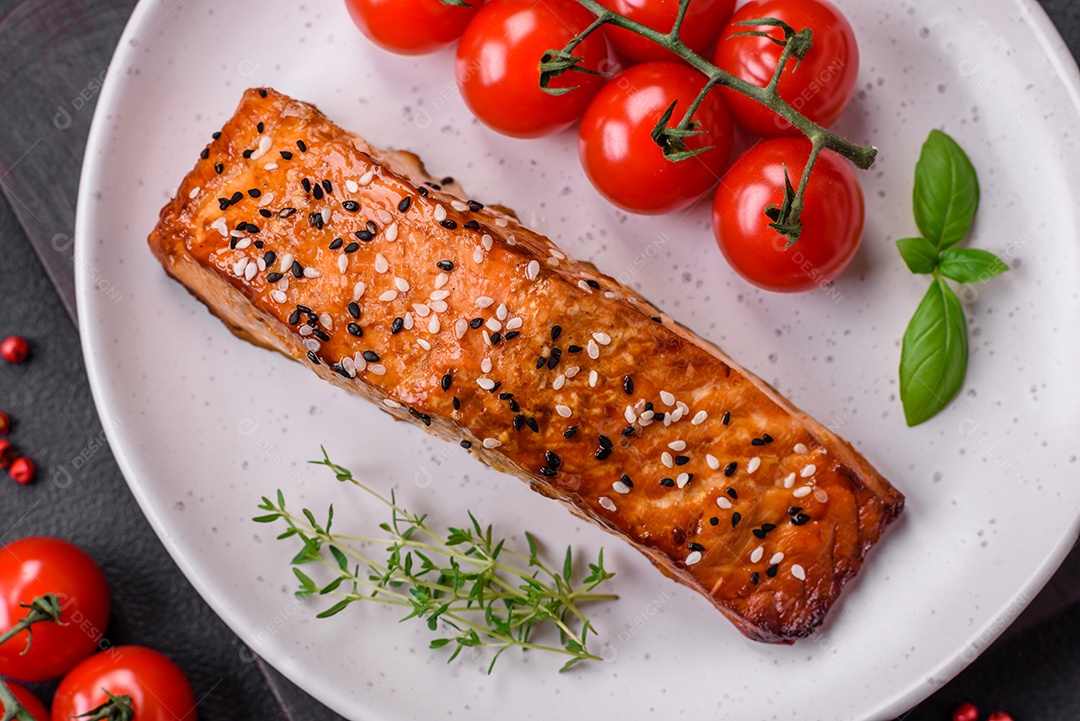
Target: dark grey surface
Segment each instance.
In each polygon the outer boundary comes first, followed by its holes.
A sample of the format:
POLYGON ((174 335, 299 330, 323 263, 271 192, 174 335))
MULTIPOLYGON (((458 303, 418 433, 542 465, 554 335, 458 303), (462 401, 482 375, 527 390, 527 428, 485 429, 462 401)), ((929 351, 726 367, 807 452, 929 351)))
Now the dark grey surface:
MULTIPOLYGON (((339 719, 252 657, 187 583, 150 529, 133 500, 105 443, 87 384, 76 333, 49 283, 49 275, 63 285, 72 265, 67 240, 72 233, 78 172, 96 88, 133 0, 0 0, 0 190, 9 200, 0 204, 0 336, 19 332, 33 340, 33 361, 18 367, 0 365, 0 407, 17 419, 11 440, 39 463, 39 481, 26 489, 0 479, 0 543, 35 533, 59 535, 80 544, 99 560, 111 584, 116 604, 107 637, 114 643, 141 643, 169 653, 194 681, 201 719, 300 719, 318 721, 339 719), (35 239, 48 276, 26 242, 35 239)), ((1080 720, 1080 652, 1080 555, 1074 553, 1048 586, 998 643, 932 698, 903 717, 908 721, 945 720, 960 700, 975 700, 986 713, 1002 707, 1021 721, 1080 720)), ((1080 52, 1080 1, 1045 0, 1046 7, 1075 53, 1080 52)), ((177 439, 177 453, 184 453, 182 437, 177 439)))

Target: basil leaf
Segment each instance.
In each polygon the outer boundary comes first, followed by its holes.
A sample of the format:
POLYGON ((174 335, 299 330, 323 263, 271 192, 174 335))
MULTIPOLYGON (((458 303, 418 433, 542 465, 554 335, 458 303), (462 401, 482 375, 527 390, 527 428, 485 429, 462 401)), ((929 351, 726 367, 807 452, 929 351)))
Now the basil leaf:
POLYGON ((976 172, 968 156, 951 137, 934 129, 923 147, 916 169, 914 192, 914 212, 917 226, 924 237, 934 242, 940 250, 958 244, 970 231, 979 202, 980 191, 976 172))
POLYGON ((940 270, 941 274, 960 283, 973 283, 985 281, 1009 270, 1005 262, 992 253, 984 250, 972 249, 950 248, 941 255, 940 270))
POLYGON ((900 253, 908 267, 913 273, 922 274, 932 273, 938 265, 939 252, 935 244, 925 238, 918 237, 914 238, 907 238, 896 241, 900 253))
POLYGON ((915 426, 933 417, 948 404, 961 388, 966 371, 968 355, 967 330, 961 302, 943 279, 935 278, 904 333, 900 369, 900 393, 908 426, 915 426))

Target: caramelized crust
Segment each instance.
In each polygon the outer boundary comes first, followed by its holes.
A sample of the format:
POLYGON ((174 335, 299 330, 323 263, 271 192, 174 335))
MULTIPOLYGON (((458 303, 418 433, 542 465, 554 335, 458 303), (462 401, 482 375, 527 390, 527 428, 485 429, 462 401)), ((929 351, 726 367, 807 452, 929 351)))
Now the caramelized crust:
POLYGON ((389 413, 467 447, 483 462, 515 476, 635 545, 665 574, 701 592, 749 638, 788 643, 816 629, 885 527, 901 513, 904 499, 860 454, 709 343, 679 325, 619 282, 567 257, 550 240, 520 225, 508 214, 464 199, 458 186, 429 179, 415 155, 381 151, 333 124, 312 106, 264 89, 246 91, 240 106, 163 209, 148 242, 163 266, 241 337, 304 363, 330 383, 377 403, 389 413))

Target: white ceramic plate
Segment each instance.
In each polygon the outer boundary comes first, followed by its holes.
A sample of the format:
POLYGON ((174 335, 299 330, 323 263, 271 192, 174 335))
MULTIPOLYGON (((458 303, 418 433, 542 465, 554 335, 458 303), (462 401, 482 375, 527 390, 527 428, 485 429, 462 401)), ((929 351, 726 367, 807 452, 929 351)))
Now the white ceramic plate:
POLYGON ((476 718, 548 719, 702 715, 739 719, 880 719, 901 712, 951 677, 1004 629, 1048 577, 1074 542, 1080 498, 1075 431, 1080 425, 1077 224, 1077 70, 1043 12, 1032 0, 941 1, 841 2, 857 30, 863 54, 858 95, 839 130, 882 147, 879 163, 862 177, 870 213, 862 252, 832 290, 794 297, 762 294, 735 278, 714 247, 704 206, 682 218, 630 219, 599 200, 579 171, 572 134, 528 143, 497 137, 469 117, 454 87, 450 53, 408 60, 379 52, 356 33, 341 3, 146 1, 139 5, 123 37, 101 96, 86 155, 78 208, 79 307, 85 354, 95 398, 120 465, 145 513, 187 576, 222 617, 255 651, 338 712, 355 719, 476 718), (382 145, 414 149, 436 174, 454 174, 479 198, 508 204, 570 251, 634 286, 847 436, 909 497, 907 511, 848 590, 821 635, 788 648, 749 643, 701 598, 663 578, 636 552, 462 453, 320 382, 305 367, 236 340, 157 265, 144 244, 161 206, 247 86, 268 85, 317 104, 334 120, 382 145), (260 495, 281 487, 292 502, 321 510, 335 501, 339 525, 363 532, 379 520, 357 494, 305 464, 323 443, 339 461, 443 524, 459 521, 467 508, 507 530, 531 529, 552 543, 607 550, 621 601, 596 613, 608 661, 558 675, 556 658, 509 653, 491 678, 477 659, 447 667, 420 623, 397 625, 395 611, 366 605, 325 621, 313 620, 318 604, 296 602, 288 560, 293 549, 250 520, 260 495), (919 145, 934 126, 959 138, 980 170, 984 192, 975 243, 1008 258, 1014 269, 1005 277, 966 291, 973 349, 967 387, 946 412, 918 429, 906 429, 896 395, 899 339, 927 284, 904 269, 892 241, 913 232, 909 189, 919 145))

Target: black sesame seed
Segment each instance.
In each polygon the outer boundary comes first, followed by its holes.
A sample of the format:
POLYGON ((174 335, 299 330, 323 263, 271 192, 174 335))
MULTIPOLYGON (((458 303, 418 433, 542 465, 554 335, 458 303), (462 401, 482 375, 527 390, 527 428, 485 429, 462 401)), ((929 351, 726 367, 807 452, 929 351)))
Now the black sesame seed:
POLYGON ((562 332, 562 328, 558 325, 554 325, 551 329, 551 338, 553 342, 558 339, 562 332))
POLYGON ((201 151, 200 156, 204 160, 208 158, 209 156, 209 148, 207 147, 201 151))
POLYGON ((703 552, 706 550, 704 546, 700 544, 692 541, 689 545, 689 548, 694 551, 703 552))
POLYGON ((493 394, 495 393, 502 384, 502 381, 497 381, 490 390, 489 392, 493 394))
POLYGON ((257 125, 257 130, 259 133, 263 133, 265 128, 264 123, 260 121, 257 125))
POLYGON ((291 325, 295 325, 299 322, 300 318, 300 313, 298 310, 294 310, 290 315, 287 322, 291 325))
POLYGON ((607 436, 603 435, 598 435, 598 441, 601 447, 610 450, 613 446, 612 442, 607 436))
POLYGON ((738 495, 737 490, 729 486, 726 490, 727 495, 733 499, 738 501, 738 495))
POLYGON ((662 323, 662 321, 661 317, 657 316, 653 316, 652 318, 651 316, 651 320, 658 323, 662 323))
POLYGON ((315 200, 321 200, 324 196, 324 192, 322 188, 318 185, 314 185, 312 189, 312 195, 315 200))
POLYGON ((431 425, 431 418, 429 414, 419 413, 418 417, 424 425, 430 427, 431 425))
POLYGON ((525 415, 518 413, 514 418, 512 423, 514 430, 520 431, 524 425, 525 421, 525 415))
POLYGON ((446 185, 450 184, 454 182, 454 178, 451 176, 447 176, 442 178, 440 182, 441 182, 442 185, 446 185))
POLYGON ((313 313, 312 309, 304 305, 297 304, 296 307, 300 312, 308 315, 312 315, 313 313))
POLYGON ((587 279, 586 282, 588 286, 594 289, 598 289, 601 287, 599 283, 592 279, 587 279))
POLYGON ((579 353, 584 349, 580 346, 576 345, 571 345, 566 349, 571 353, 579 353))
POLYGON ((665 413, 661 412, 659 412, 654 414, 653 419, 656 421, 661 422, 663 421, 665 417, 665 413))
POLYGON ((360 247, 358 243, 354 242, 350 242, 344 249, 344 253, 352 253, 357 251, 360 247))
POLYGON ((545 459, 547 466, 554 469, 558 469, 562 464, 561 458, 554 452, 550 450, 545 450, 545 459))
POLYGON ((212 137, 215 141, 221 137, 221 132, 219 131, 214 131, 216 132, 212 133, 212 137))
POLYGON ((265 99, 267 96, 267 90, 262 88, 261 88, 257 91, 260 96, 260 97, 265 99))
POLYGON ((712 526, 717 526, 719 523, 720 518, 713 516, 715 517, 711 517, 709 521, 712 526))
POLYGON ((469 325, 472 329, 476 329, 480 328, 483 323, 483 318, 475 318, 470 321, 469 325))
POLYGON ((690 460, 689 456, 681 455, 677 455, 674 459, 676 465, 681 466, 686 465, 690 460))
POLYGON ((330 250, 335 250, 341 247, 344 243, 343 238, 338 237, 333 240, 328 246, 330 250))
POLYGON ((333 370, 343 377, 350 378, 349 374, 344 368, 344 367, 337 363, 336 363, 331 366, 332 370, 333 370))
POLYGON ((577 434, 578 430, 578 426, 571 426, 565 430, 563 434, 565 438, 569 439, 573 437, 577 434))
POLYGON ((301 180, 301 184, 306 194, 311 192, 311 181, 306 177, 301 180))
POLYGON ((620 432, 622 436, 632 436, 634 433, 634 426, 628 426, 624 428, 620 432))
POLYGON ((306 152, 307 148, 307 147, 303 140, 297 140, 296 143, 297 147, 303 152, 306 152))
POLYGON ((731 518, 732 528, 736 527, 740 522, 742 518, 740 512, 734 512, 731 518))
POLYGON ((283 276, 283 274, 279 272, 272 272, 267 275, 266 281, 270 283, 275 283, 280 280, 283 276))
POLYGON ((404 319, 401 317, 397 317, 392 321, 391 330, 391 334, 396 334, 400 332, 403 328, 404 324, 404 319))
POLYGON ((490 337, 491 345, 497 345, 502 339, 502 335, 500 332, 492 333, 490 337))
POLYGON ((794 525, 799 526, 803 525, 811 520, 810 516, 804 513, 796 513, 791 519, 791 521, 794 525))
POLYGON ((440 384, 443 391, 447 391, 451 387, 452 381, 452 375, 448 373, 442 376, 440 384))
POLYGON ((251 155, 252 155, 253 151, 252 149, 245 149, 242 154, 242 156, 246 159, 250 159, 251 155))
POLYGON ((801 507, 793 507, 788 508, 788 514, 792 516, 796 515, 804 509, 801 507))
POLYGON ((724 472, 725 476, 730 477, 734 475, 737 469, 737 462, 731 462, 724 468, 724 472))
POLYGON ((516 331, 510 331, 505 334, 505 339, 508 341, 513 339, 519 336, 521 332, 514 330, 516 331))
POLYGON ((359 337, 363 337, 363 332, 362 327, 355 323, 349 323, 346 327, 347 332, 354 336, 359 337))
POLYGON ((480 226, 478 222, 474 220, 468 220, 463 225, 464 228, 472 230, 479 230, 480 226))
POLYGON ((234 237, 230 237, 229 244, 230 249, 234 249, 235 248, 238 241, 238 238, 234 237))
POLYGON ((675 481, 670 478, 664 478, 660 480, 660 485, 666 487, 675 487, 675 481))
POLYGON ((290 269, 295 278, 303 278, 303 268, 299 262, 294 260, 292 264, 290 269))
POLYGON ((512 412, 516 413, 520 412, 520 406, 516 400, 510 400, 509 406, 512 412))
POLYGON ((321 212, 316 212, 309 214, 308 219, 309 225, 321 230, 324 223, 323 218, 321 212))
POLYGON ((751 442, 752 446, 758 447, 765 445, 765 441, 760 438, 753 438, 751 442))
POLYGON ((774 439, 770 434, 767 433, 763 434, 762 439, 766 444, 774 442, 774 439))
POLYGON ((278 212, 278 216, 283 219, 289 217, 297 212, 297 209, 292 207, 287 207, 282 209, 278 212))
POLYGON ((279 153, 282 158, 286 160, 290 160, 293 158, 293 154, 289 151, 279 151, 279 153))
POLYGON ((750 580, 752 584, 757 585, 760 577, 758 572, 753 572, 750 576, 750 580))
POLYGON ((722 417, 722 424, 726 426, 727 425, 729 424, 731 416, 730 412, 725 412, 723 416, 722 417))
POLYGON ((766 569, 766 575, 770 578, 775 577, 778 570, 778 564, 773 564, 766 569))
POLYGON ((457 229, 457 224, 455 220, 449 219, 444 219, 446 220, 440 221, 440 225, 445 228, 450 229, 457 229))
POLYGON ((549 477, 553 477, 557 474, 557 470, 553 468, 549 467, 542 467, 539 471, 542 476, 549 477))
POLYGON ((453 396, 452 402, 454 410, 459 410, 460 408, 460 402, 459 398, 455 396, 454 398, 453 396))
POLYGON ((224 169, 224 165, 220 162, 215 164, 214 169, 217 174, 221 174, 222 173, 224 169))
POLYGON ((331 181, 328 179, 323 179, 321 182, 322 187, 327 194, 333 194, 333 187, 331 181))
POLYGON ((235 191, 229 200, 230 204, 235 204, 239 202, 243 198, 243 194, 239 191, 235 191))
POLYGON ((261 250, 264 246, 265 245, 263 241, 259 240, 254 240, 252 245, 256 248, 261 250))
POLYGON ((624 474, 619 478, 625 485, 631 488, 634 486, 633 482, 629 476, 624 474))
POLYGON ((601 461, 605 460, 609 457, 611 453, 611 449, 602 447, 596 450, 594 454, 594 458, 601 461))
POLYGON ((644 408, 646 411, 650 411, 654 410, 654 404, 650 401, 646 402, 644 408))
POLYGON ((776 529, 776 525, 771 523, 766 523, 761 526, 762 530, 767 533, 776 529))
POLYGON ((534 432, 539 432, 538 424, 534 417, 528 417, 526 420, 526 425, 534 432))
POLYGON ((252 188, 247 191, 249 196, 253 198, 257 198, 261 196, 261 191, 256 188, 252 188))
POLYGON ((313 364, 318 365, 320 364, 318 357, 310 350, 307 355, 308 358, 313 364))
POLYGON ((554 348, 550 351, 550 355, 547 361, 547 366, 549 370, 553 370, 558 364, 560 360, 562 353, 561 349, 554 348))
POLYGON ((509 400, 513 398, 513 393, 505 392, 501 392, 503 393, 499 393, 498 398, 501 400, 509 400))
POLYGON ((634 383, 632 378, 629 374, 623 377, 623 388, 624 392, 628 395, 632 395, 634 392, 634 383))
POLYGON ((249 224, 245 221, 241 221, 236 225, 236 229, 242 231, 246 230, 248 225, 249 224))
POLYGON ((449 260, 442 260, 436 263, 438 268, 444 271, 448 272, 453 270, 454 266, 453 262, 449 260))
POLYGON ((260 208, 259 211, 260 216, 265 217, 263 218, 268 218, 272 217, 272 212, 265 208, 260 208))
MULTIPOLYGON (((537 359, 535 366, 537 370, 541 369, 545 366, 547 362, 547 358, 541 355, 537 359)), ((478 327, 477 325, 472 327, 478 327)))
POLYGON ((369 362, 378 362, 380 359, 379 355, 373 351, 369 350, 365 350, 362 355, 365 360, 369 362))
POLYGON ((411 196, 407 196, 399 202, 397 207, 399 212, 407 212, 411 204, 411 196))
POLYGON ((470 441, 466 440, 462 440, 459 445, 463 448, 467 449, 471 448, 472 444, 470 441))
POLYGON ((247 225, 247 232, 251 234, 257 234, 260 232, 260 228, 254 224, 249 222, 247 225))
POLYGON ((360 240, 366 242, 370 242, 374 238, 374 234, 370 231, 366 229, 362 230, 358 230, 353 234, 360 240))
POLYGON ((342 203, 342 207, 347 211, 352 212, 357 212, 360 207, 359 203, 353 200, 347 200, 342 203))
POLYGON ((378 226, 374 221, 368 220, 365 225, 366 229, 374 236, 378 231, 378 226))
POLYGON ((418 188, 418 192, 421 196, 426 197, 428 196, 428 191, 426 187, 422 186, 418 188))
POLYGON ((753 529, 752 533, 756 538, 761 539, 766 539, 766 532, 759 528, 757 529, 753 529))
POLYGON ((473 200, 469 200, 468 205, 471 212, 478 212, 483 209, 484 205, 477 201, 473 200))

